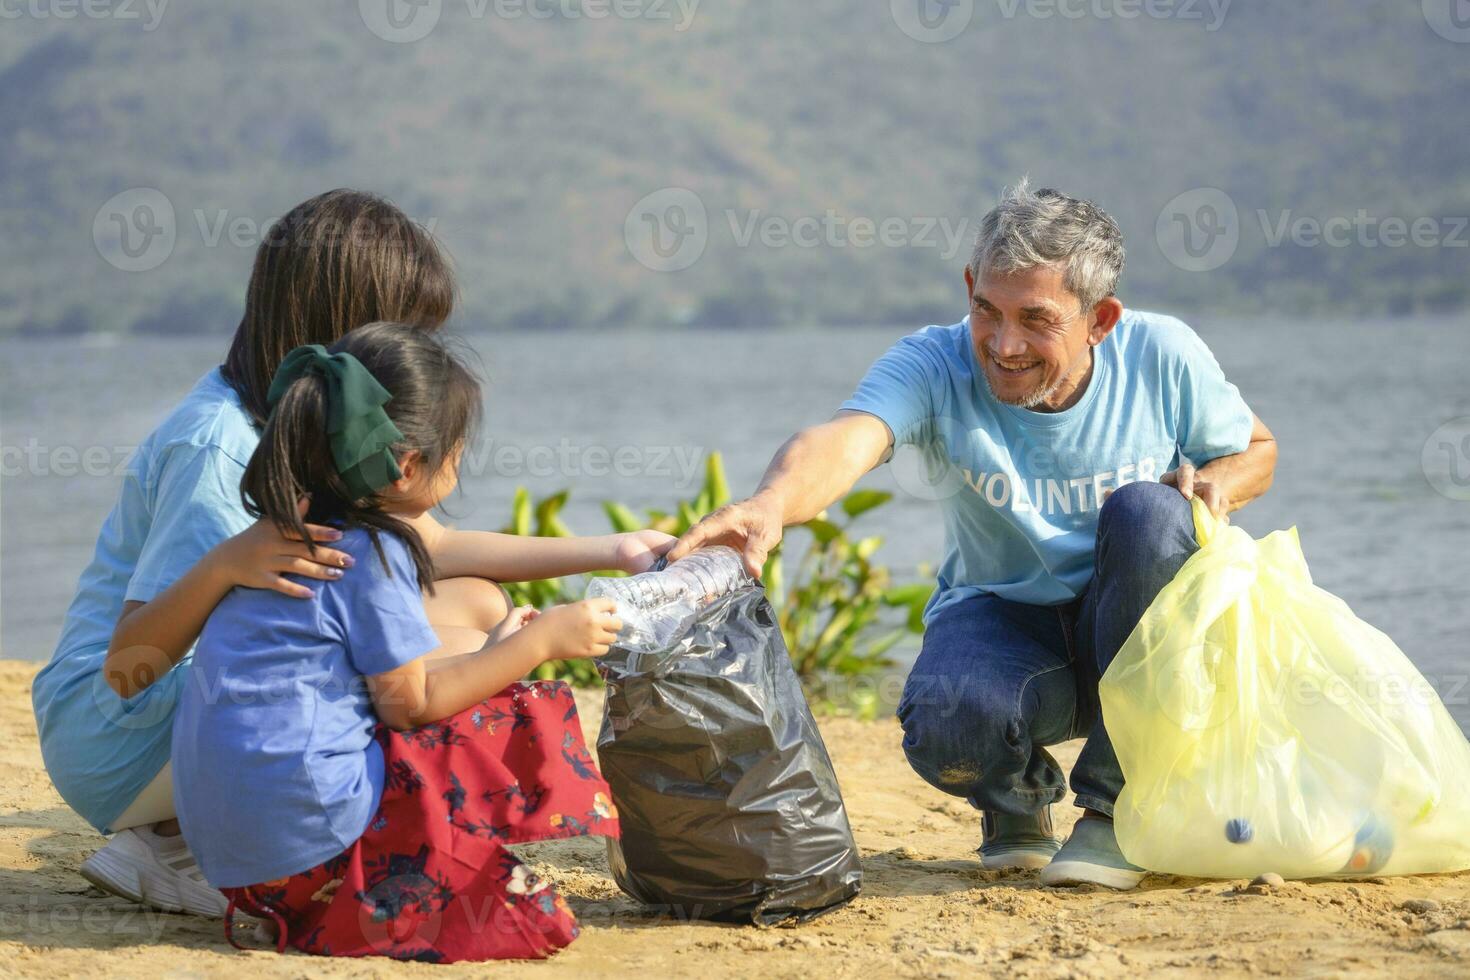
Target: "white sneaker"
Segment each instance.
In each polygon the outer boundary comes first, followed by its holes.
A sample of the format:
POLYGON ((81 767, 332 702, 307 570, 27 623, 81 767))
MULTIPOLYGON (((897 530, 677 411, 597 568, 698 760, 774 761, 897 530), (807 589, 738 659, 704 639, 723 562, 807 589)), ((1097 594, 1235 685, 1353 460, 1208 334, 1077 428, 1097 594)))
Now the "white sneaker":
POLYGON ((82 864, 80 872, 87 881, 106 892, 162 911, 187 913, 212 918, 223 918, 229 905, 223 894, 207 883, 181 835, 167 837, 156 834, 149 828, 134 828, 121 831, 82 864))

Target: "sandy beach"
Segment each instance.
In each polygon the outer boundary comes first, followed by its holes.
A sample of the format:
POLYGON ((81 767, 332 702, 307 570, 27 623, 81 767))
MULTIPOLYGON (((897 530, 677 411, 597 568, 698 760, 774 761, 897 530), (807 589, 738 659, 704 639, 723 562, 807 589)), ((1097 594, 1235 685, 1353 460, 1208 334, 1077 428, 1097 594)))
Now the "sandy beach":
MULTIPOLYGON (((573 946, 549 962, 494 965, 494 973, 551 976, 745 976, 875 975, 1074 977, 1282 974, 1316 976, 1368 973, 1401 977, 1470 975, 1470 874, 1343 883, 1290 883, 1267 894, 1246 894, 1237 882, 1209 882, 1154 875, 1135 893, 1042 889, 1033 873, 988 873, 977 864, 978 814, 924 785, 902 761, 897 723, 829 718, 820 725, 839 774, 866 871, 864 893, 847 907, 800 927, 767 929, 669 921, 639 908, 611 882, 600 841, 557 842, 519 849, 556 881, 581 918, 585 932, 573 946)), ((0 662, 0 949, 0 976, 148 977, 485 976, 485 965, 435 966, 380 960, 335 960, 269 951, 236 952, 224 942, 218 922, 146 911, 92 889, 76 870, 102 840, 56 796, 42 767, 28 696, 36 664, 0 662)), ((601 711, 597 692, 578 694, 590 742, 601 711)), ((1058 756, 1070 766, 1079 744, 1063 745, 1058 756)), ((1059 824, 1069 828, 1076 811, 1058 807, 1059 824)))

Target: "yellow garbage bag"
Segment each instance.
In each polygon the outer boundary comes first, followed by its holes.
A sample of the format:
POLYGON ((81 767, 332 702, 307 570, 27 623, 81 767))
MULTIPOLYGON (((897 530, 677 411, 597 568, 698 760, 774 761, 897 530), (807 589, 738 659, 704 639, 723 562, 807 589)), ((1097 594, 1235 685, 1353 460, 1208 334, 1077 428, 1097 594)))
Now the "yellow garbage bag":
POLYGON ((1254 540, 1244 530, 1218 521, 1196 498, 1193 514, 1201 547, 1156 598, 1100 682, 1101 710, 1126 781, 1115 811, 1116 836, 1127 859, 1150 870, 1191 876, 1233 878, 1273 871, 1292 879, 1443 872, 1470 868, 1470 745, 1432 688, 1388 636, 1357 618, 1345 603, 1312 583, 1295 528, 1254 540))

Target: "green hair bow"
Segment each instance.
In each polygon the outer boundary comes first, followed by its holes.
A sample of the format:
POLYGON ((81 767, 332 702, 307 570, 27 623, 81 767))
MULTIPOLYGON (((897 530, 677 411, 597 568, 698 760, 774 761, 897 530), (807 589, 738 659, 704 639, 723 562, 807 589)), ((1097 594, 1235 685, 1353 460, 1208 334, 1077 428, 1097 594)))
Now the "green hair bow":
POLYGON ((320 344, 296 347, 284 359, 273 378, 267 397, 268 406, 273 408, 289 387, 303 375, 314 371, 326 380, 327 431, 334 464, 353 501, 369 496, 403 476, 391 447, 405 437, 382 408, 393 397, 356 357, 346 352, 331 354, 320 344))

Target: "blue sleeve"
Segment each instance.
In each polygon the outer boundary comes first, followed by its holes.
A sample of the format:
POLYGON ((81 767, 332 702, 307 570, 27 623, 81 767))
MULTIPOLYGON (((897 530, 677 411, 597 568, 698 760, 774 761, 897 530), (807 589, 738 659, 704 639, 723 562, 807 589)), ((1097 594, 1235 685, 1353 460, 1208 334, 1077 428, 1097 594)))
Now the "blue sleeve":
POLYGON ((253 524, 241 501, 239 488, 245 467, 215 446, 180 445, 167 449, 152 477, 157 483, 152 502, 150 524, 125 594, 126 601, 148 602, 179 579, 212 548, 253 524))
POLYGON ((1236 386, 1228 381, 1211 351, 1193 331, 1185 326, 1177 349, 1178 437, 1180 452, 1198 467, 1220 457, 1243 452, 1249 445, 1254 425, 1253 415, 1236 386))
POLYGON ((334 585, 345 586, 341 611, 348 655, 355 670, 362 675, 376 675, 396 669, 436 649, 441 644, 428 621, 414 563, 406 545, 391 533, 379 532, 378 537, 391 570, 391 576, 371 544, 365 549, 366 561, 359 557, 358 566, 334 585))
POLYGON ((922 443, 931 429, 936 410, 937 395, 944 369, 933 341, 923 332, 903 338, 872 365, 854 393, 840 408, 845 411, 858 411, 875 416, 887 425, 896 446, 922 443))

